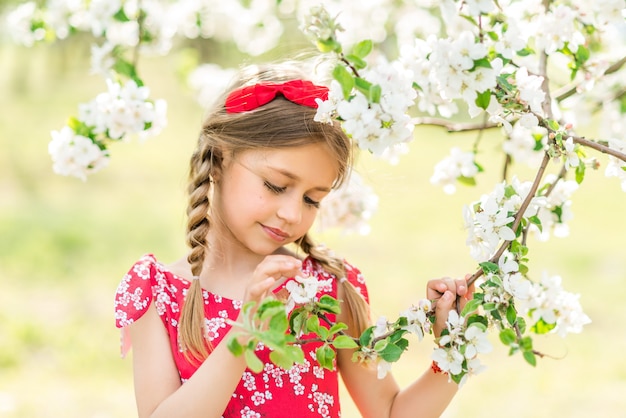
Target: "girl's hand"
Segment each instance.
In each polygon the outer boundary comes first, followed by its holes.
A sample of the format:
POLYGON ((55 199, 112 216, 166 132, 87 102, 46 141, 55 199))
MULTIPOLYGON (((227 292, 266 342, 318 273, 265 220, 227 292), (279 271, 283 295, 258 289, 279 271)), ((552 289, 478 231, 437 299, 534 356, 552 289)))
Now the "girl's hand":
POLYGON ((441 331, 446 327, 446 321, 451 310, 456 309, 460 312, 466 304, 467 300, 471 298, 472 290, 468 288, 467 283, 468 276, 464 279, 459 279, 443 278, 430 280, 427 284, 427 298, 432 301, 435 308, 435 315, 436 319, 432 329, 436 338, 441 335, 441 331), (457 309, 457 298, 459 301, 459 305, 457 309))
POLYGON ((284 280, 299 274, 302 264, 301 260, 291 256, 285 255, 268 255, 262 262, 258 264, 254 271, 251 279, 246 288, 243 301, 245 303, 251 301, 259 302, 266 297, 269 291, 280 284, 284 280))

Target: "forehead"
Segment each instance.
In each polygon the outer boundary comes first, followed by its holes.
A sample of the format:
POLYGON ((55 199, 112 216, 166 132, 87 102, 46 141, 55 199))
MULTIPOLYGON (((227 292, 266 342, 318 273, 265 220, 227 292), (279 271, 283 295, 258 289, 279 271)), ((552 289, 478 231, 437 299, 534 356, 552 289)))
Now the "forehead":
POLYGON ((324 142, 317 142, 311 144, 275 149, 246 150, 238 154, 236 159, 251 166, 258 170, 263 170, 297 180, 304 180, 330 188, 338 177, 340 164, 337 159, 324 142))

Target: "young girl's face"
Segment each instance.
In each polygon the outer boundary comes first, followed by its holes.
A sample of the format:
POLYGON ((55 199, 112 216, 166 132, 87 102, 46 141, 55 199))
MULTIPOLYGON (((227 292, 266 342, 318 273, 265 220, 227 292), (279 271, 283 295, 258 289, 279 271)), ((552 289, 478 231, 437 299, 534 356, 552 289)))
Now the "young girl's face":
POLYGON ((214 203, 225 228, 234 240, 249 250, 260 255, 269 255, 284 245, 294 242, 305 234, 313 223, 321 201, 329 192, 338 175, 338 164, 325 143, 313 143, 309 145, 281 149, 244 151, 232 157, 225 157, 223 170, 217 185, 214 203))

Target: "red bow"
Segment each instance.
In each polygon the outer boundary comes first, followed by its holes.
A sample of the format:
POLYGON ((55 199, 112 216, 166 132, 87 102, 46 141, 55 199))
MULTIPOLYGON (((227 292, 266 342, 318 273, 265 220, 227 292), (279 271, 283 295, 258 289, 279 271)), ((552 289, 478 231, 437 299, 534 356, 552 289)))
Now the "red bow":
POLYGON ((323 86, 318 86, 307 80, 293 80, 281 84, 269 83, 257 84, 240 88, 230 93, 226 99, 225 106, 228 113, 238 113, 253 110, 270 102, 278 95, 282 95, 288 100, 297 104, 313 108, 317 108, 318 106, 314 99, 326 100, 328 96, 328 88, 323 86))

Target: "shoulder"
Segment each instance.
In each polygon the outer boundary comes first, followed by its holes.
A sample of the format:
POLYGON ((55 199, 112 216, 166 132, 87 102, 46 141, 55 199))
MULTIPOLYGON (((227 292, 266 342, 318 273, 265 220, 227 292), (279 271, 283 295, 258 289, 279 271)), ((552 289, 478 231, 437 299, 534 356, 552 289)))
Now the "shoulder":
MULTIPOLYGON (((115 298, 115 314, 117 327, 124 327, 132 323, 145 314, 153 299, 160 305, 165 299, 169 304, 183 296, 184 290, 189 287, 189 282, 177 276, 162 265, 153 254, 146 254, 134 263, 122 279, 116 291, 115 298)), ((158 313, 162 314, 164 310, 160 309, 158 313)))
POLYGON ((344 264, 346 272, 346 276, 345 279, 349 281, 364 298, 369 302, 369 297, 365 277, 359 269, 348 262, 344 260, 344 264))

